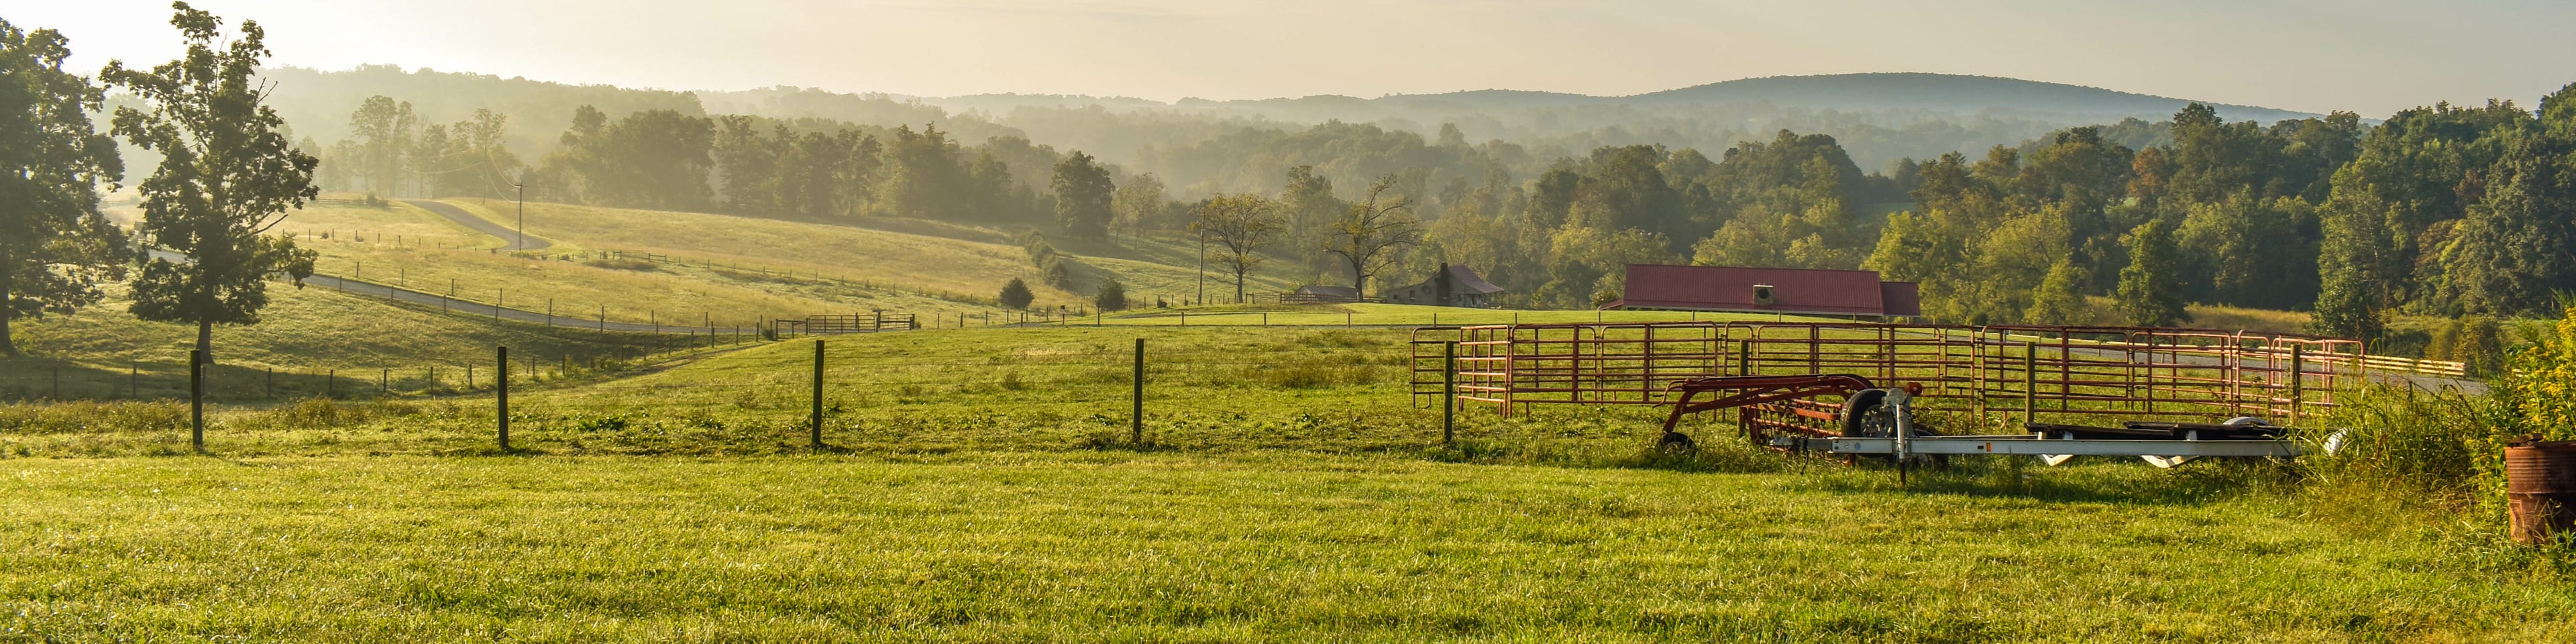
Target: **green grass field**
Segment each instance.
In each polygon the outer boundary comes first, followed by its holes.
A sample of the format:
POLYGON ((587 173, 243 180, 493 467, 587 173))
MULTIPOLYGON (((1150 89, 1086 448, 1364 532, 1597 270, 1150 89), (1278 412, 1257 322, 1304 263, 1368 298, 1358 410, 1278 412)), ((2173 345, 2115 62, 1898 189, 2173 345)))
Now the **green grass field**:
POLYGON ((2494 527, 2457 525, 2451 500, 2356 507, 2301 491, 2297 466, 2203 462, 2173 471, 2099 458, 2065 469, 1973 458, 1898 485, 1893 471, 1780 456, 1744 445, 1715 417, 1691 421, 1707 448, 1688 458, 1648 450, 1658 414, 1648 407, 1546 407, 1514 419, 1463 409, 1456 445, 1441 444, 1439 414, 1407 394, 1406 328, 1196 326, 968 329, 835 337, 827 341, 828 451, 805 449, 811 344, 789 342, 699 353, 607 377, 544 379, 513 395, 513 455, 496 451, 489 393, 361 402, 222 405, 207 436, 212 458, 189 457, 182 408, 152 403, 0 406, 0 493, 17 500, 0 518, 0 565, 0 637, 27 639, 886 641, 2190 641, 2553 641, 2575 636, 2576 587, 2557 560, 2499 543, 2494 527), (1148 339, 1147 446, 1128 442, 1128 372, 1135 337, 1148 339))
POLYGON ((2294 499, 2260 491, 2267 474, 2242 467, 2165 472, 2116 465, 2033 472, 2011 485, 2000 471, 1932 475, 1900 490, 1887 472, 1820 468, 1776 475, 1448 464, 1363 456, 1111 452, 731 459, 522 457, 20 460, 6 462, 0 553, 0 637, 31 641, 207 639, 381 641, 1337 641, 2176 642, 2563 641, 2576 636, 2576 595, 2408 534, 2366 534, 2306 520, 2294 499))

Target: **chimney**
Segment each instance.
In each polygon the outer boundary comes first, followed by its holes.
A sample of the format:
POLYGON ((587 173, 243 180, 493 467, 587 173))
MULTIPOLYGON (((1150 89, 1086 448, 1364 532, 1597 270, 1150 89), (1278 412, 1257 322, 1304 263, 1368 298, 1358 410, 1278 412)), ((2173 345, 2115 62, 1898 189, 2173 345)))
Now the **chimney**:
POLYGON ((1434 278, 1435 282, 1434 286, 1436 299, 1435 305, 1442 306, 1451 306, 1451 282, 1449 266, 1445 261, 1439 264, 1439 269, 1434 278))

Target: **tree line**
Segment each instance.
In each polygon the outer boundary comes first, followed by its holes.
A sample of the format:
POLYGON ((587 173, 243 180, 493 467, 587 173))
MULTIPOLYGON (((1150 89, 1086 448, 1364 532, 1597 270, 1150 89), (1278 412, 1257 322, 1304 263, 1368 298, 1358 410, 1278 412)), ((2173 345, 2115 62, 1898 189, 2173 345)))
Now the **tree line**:
POLYGON ((351 106, 346 137, 312 157, 312 138, 286 146, 284 122, 259 102, 256 24, 242 23, 248 39, 215 44, 214 18, 178 5, 183 31, 216 62, 183 61, 149 73, 112 66, 99 80, 126 93, 120 100, 60 66, 67 48, 58 33, 10 31, 8 103, 13 175, 0 252, 0 322, 94 304, 99 282, 121 279, 123 239, 96 217, 95 188, 122 178, 118 143, 176 153, 143 182, 146 243, 196 256, 191 238, 210 245, 198 270, 145 265, 137 297, 180 289, 137 313, 222 322, 255 319, 257 286, 239 271, 291 272, 310 256, 264 234, 276 211, 311 198, 315 186, 395 196, 525 196, 547 201, 812 219, 907 217, 1035 229, 1084 243, 1138 235, 1205 239, 1239 291, 1254 268, 1374 291, 1415 281, 1441 263, 1473 267, 1529 306, 1586 307, 1619 298, 1629 262, 1866 269, 1922 284, 1926 316, 1939 321, 2077 323, 2095 320, 2091 298, 2107 298, 2130 324, 2182 324, 2188 303, 2313 310, 2316 331, 2379 341, 2393 316, 2520 316, 2546 311, 2576 285, 2576 84, 2542 99, 2536 112, 2508 102, 2408 109, 2374 125, 2349 112, 2275 122, 2225 121, 2209 105, 2187 105, 2168 120, 2063 129, 2020 145, 1898 161, 1865 173, 1835 137, 1784 130, 1713 153, 1646 143, 1604 145, 1549 160, 1502 139, 1473 143, 1452 123, 1432 135, 1336 120, 1300 129, 1245 127, 1191 144, 1145 151, 1156 167, 1191 169, 1178 183, 978 123, 981 142, 964 141, 935 122, 887 127, 813 117, 709 116, 683 109, 571 109, 553 146, 527 162, 510 144, 514 115, 484 109, 452 123, 423 123, 410 103, 379 94, 351 106), (197 205, 182 184, 249 169, 285 177, 301 169, 310 181, 279 179, 255 209, 233 208, 229 228, 171 224, 197 205), (242 124, 212 153, 190 133, 215 113, 242 124), (95 133, 86 118, 116 106, 111 135, 95 133), (193 283, 170 270, 230 271, 227 279, 193 283), (276 138, 274 149, 234 145, 276 138))
MULTIPOLYGON (((2501 100, 2480 108, 2420 107, 2371 126, 2350 112, 2267 124, 2222 120, 2210 106, 2191 104, 2164 122, 2068 128, 2022 145, 1893 162, 1884 172, 1864 173, 1834 137, 1785 131, 1711 155, 1649 144, 1603 146, 1582 157, 1558 158, 1524 180, 1513 169, 1533 165, 1526 149, 1500 140, 1470 145, 1452 124, 1433 137, 1332 121, 1283 137, 1252 130, 1163 154, 1187 165, 1254 171, 1283 159, 1320 162, 1276 168, 1278 189, 1176 201, 1162 179, 1006 134, 969 146, 935 126, 882 128, 811 118, 788 120, 644 110, 613 121, 588 106, 576 111, 558 149, 524 174, 540 198, 623 206, 823 217, 889 216, 1052 227, 1074 238, 1189 231, 1218 197, 1256 195, 1280 228, 1257 246, 1309 280, 1385 288, 1444 262, 1472 266, 1536 306, 1590 306, 1617 298, 1624 263, 1653 262, 1880 270, 1893 279, 1922 281, 1928 317, 1953 322, 2082 322, 2094 319, 2086 297, 2109 297, 2132 324, 2181 324, 2185 303, 2317 311, 2317 331, 2376 339, 2393 313, 2519 315, 2542 311, 2570 278, 2551 214, 2565 199, 2556 180, 2565 99, 2550 96, 2536 115, 2501 100), (1403 220, 1387 245, 1354 266, 1344 220, 1368 198, 1337 187, 1333 177, 1363 176, 1370 195, 1401 200, 1403 220)), ((470 156, 495 116, 408 138, 371 134, 401 120, 400 103, 372 99, 351 116, 358 160, 388 159, 403 140, 442 141, 448 157, 470 156)), ((451 186, 472 192, 473 172, 451 186)))

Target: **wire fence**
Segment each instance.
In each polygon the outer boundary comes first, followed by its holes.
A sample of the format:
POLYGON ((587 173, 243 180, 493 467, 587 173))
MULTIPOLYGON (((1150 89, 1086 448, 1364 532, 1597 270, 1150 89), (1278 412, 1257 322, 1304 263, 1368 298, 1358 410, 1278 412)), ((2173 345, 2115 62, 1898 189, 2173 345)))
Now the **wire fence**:
MULTIPOLYGON (((392 430, 365 440, 418 445, 498 444, 505 426, 514 427, 520 448, 532 445, 653 445, 652 451, 739 449, 741 445, 846 446, 929 449, 978 444, 1039 449, 1089 445, 1232 445, 1369 449, 1435 444, 1446 435, 1437 412, 1417 406, 1406 386, 1406 350, 1400 342, 1262 350, 1174 342, 1169 348, 1104 333, 996 348, 957 344, 917 350, 908 341, 827 339, 780 342, 737 350, 721 346, 662 356, 658 362, 495 351, 481 364, 440 364, 352 373, 350 369, 290 370, 217 365, 194 382, 219 425, 207 431, 219 441, 269 427, 326 399, 431 416, 394 421, 393 426, 444 428, 437 431, 392 430)), ((192 392, 184 364, 135 371, 131 384, 102 383, 94 372, 56 397, 24 372, 0 380, 0 393, 22 400, 155 400, 183 407, 192 392)), ((369 415, 343 413, 334 421, 296 421, 298 430, 368 422, 369 415)), ((12 427, 0 416, 0 434, 29 431, 12 427)))
MULTIPOLYGON (((377 400, 452 396, 490 390, 502 366, 489 357, 459 357, 449 360, 404 360, 371 363, 356 361, 323 364, 233 363, 218 362, 200 371, 197 385, 209 402, 256 404, 317 397, 345 400, 377 400)), ((22 364, 0 373, 0 403, 135 400, 182 400, 191 395, 189 362, 182 360, 120 360, 22 364)), ((720 333, 690 332, 626 337, 617 345, 531 350, 515 356, 509 366, 512 376, 524 382, 588 381, 613 378, 637 372, 660 360, 676 359, 765 342, 756 334, 727 329, 720 333)))
MULTIPOLYGON (((1409 333, 1296 329, 1257 333, 1143 334, 1113 326, 1040 333, 835 336, 793 341, 698 337, 694 345, 631 352, 512 347, 440 362, 368 367, 213 366, 192 383, 186 363, 142 363, 123 370, 67 365, 55 373, 21 368, 0 376, 0 401, 146 400, 164 410, 183 409, 196 391, 218 420, 205 431, 225 446, 292 443, 310 428, 360 428, 370 451, 492 449, 637 453, 762 453, 823 447, 894 451, 1135 446, 1360 450, 1419 449, 1451 442, 1532 454, 1631 449, 1647 443, 1663 413, 1651 404, 1538 405, 1510 415, 1474 412, 1473 378, 1438 378, 1443 389, 1424 391, 1422 343, 1409 333)), ((8 416, 23 411, 0 404, 0 449, 75 449, 72 439, 29 438, 8 416)), ((1773 358, 1768 348, 1721 347, 1691 359, 1728 360, 1727 356, 1773 358)), ((1708 413, 1690 420, 1698 432, 1732 433, 1738 421, 1708 413)), ((1983 417, 1972 400, 1951 407, 1955 420, 1983 417)), ((151 435, 171 446, 173 426, 164 423, 151 435)), ((1586 352, 1609 347, 1592 338, 1586 352)))

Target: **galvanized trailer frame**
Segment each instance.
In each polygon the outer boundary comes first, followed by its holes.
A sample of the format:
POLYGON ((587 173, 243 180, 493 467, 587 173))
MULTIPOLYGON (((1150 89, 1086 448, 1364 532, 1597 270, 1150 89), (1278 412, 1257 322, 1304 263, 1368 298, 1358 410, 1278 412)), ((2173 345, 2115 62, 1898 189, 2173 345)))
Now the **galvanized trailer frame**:
POLYGON ((1666 449, 1693 447, 1693 440, 1679 432, 1682 419, 1691 414, 1732 408, 1746 410, 1748 418, 1741 426, 1745 438, 1756 444, 1791 452, 1818 453, 1850 458, 1860 456, 1891 457, 1901 466, 1917 458, 1959 455, 2025 455, 2041 457, 2048 465, 2061 465, 2076 456, 2135 456, 2165 469, 2202 457, 2295 457, 2305 453, 2301 444, 2279 438, 2287 429, 2261 424, 2132 423, 2126 428, 2103 428, 2033 423, 2031 433, 1949 436, 1932 435, 1915 426, 1913 405, 1921 393, 1913 387, 1878 389, 1866 378, 1852 373, 1699 377, 1676 383, 1667 388, 1672 407, 1665 420, 1659 446, 1666 449), (1805 422, 1749 421, 1753 409, 1805 402, 1806 407, 1789 407, 1805 422), (1893 425, 1867 426, 1853 419, 1883 405, 1893 425), (1821 395, 1841 395, 1847 400, 1836 414, 1807 407, 1832 408, 1810 398, 1821 395), (1817 427, 1812 421, 1832 421, 1834 427, 1817 427), (1852 435, 1854 427, 1872 435, 1852 435))
POLYGON ((2200 457, 2253 457, 2286 458, 2303 455, 2306 449, 2295 441, 2280 439, 2217 438, 2202 440, 2199 430, 2188 430, 2178 439, 2052 438, 2046 433, 1956 436, 1919 436, 1913 425, 1912 403, 1915 396, 1901 389, 1886 390, 1881 403, 1893 407, 1895 422, 1893 437, 1834 437, 1784 436, 1767 441, 1770 446, 1793 451, 1808 451, 1844 456, 1867 455, 1892 457, 1900 466, 1919 457, 1980 454, 2041 456, 2049 465, 2058 465, 2077 455, 2138 456, 2155 466, 2169 468, 2200 457))

